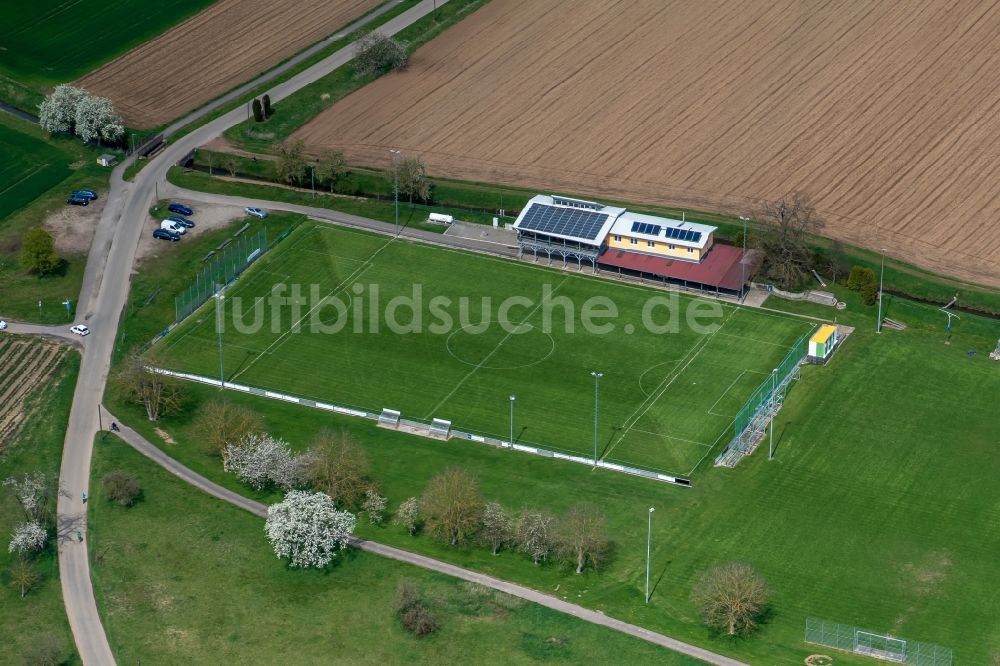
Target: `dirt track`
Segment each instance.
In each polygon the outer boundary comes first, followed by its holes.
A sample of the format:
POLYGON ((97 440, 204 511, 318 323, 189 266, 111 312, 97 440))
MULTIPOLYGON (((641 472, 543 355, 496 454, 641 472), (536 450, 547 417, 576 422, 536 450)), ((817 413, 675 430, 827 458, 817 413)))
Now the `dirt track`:
POLYGON ((154 127, 181 116, 327 36, 380 4, 381 0, 221 0, 157 38, 138 47, 80 80, 80 84, 90 92, 111 98, 129 126, 141 128, 154 127))
POLYGON ((994 45, 1000 30, 1000 1, 915 0, 908 2, 769 0, 694 3, 683 0, 495 0, 414 54, 408 72, 386 76, 330 108, 296 134, 313 147, 342 147, 352 162, 386 167, 391 147, 422 155, 432 174, 471 180, 520 184, 540 189, 741 213, 754 210, 760 200, 799 190, 809 195, 828 221, 826 233, 959 278, 1000 286, 1000 91, 1000 52, 994 45))

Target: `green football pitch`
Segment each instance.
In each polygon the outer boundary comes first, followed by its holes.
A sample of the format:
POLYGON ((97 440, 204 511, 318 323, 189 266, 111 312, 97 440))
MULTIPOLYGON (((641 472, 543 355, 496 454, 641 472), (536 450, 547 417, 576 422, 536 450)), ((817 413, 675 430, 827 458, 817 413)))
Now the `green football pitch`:
POLYGON ((508 440, 512 394, 515 442, 583 456, 594 455, 595 382, 597 385, 597 453, 602 460, 686 477, 727 442, 737 410, 814 324, 792 317, 595 278, 586 270, 579 275, 323 225, 304 225, 263 258, 227 291, 220 318, 211 302, 194 313, 156 348, 162 363, 170 369, 215 377, 220 373, 215 320, 223 319, 223 365, 227 381, 373 412, 389 407, 414 420, 447 419, 460 430, 508 440), (298 305, 275 305, 273 294, 294 295, 301 294, 298 305), (591 321, 604 329, 585 326, 585 313, 612 313, 591 321))

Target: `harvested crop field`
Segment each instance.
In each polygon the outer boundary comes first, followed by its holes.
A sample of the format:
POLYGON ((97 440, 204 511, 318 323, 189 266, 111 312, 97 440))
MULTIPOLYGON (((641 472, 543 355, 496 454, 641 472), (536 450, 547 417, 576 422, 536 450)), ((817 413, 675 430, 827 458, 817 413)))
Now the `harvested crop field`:
POLYGON ((994 40, 1000 32, 1000 0, 883 2, 775 0, 694 3, 681 0, 495 0, 413 54, 408 71, 383 77, 334 105, 296 133, 313 148, 342 148, 354 163, 387 166, 390 147, 423 156, 431 174, 469 180, 509 183, 588 196, 742 213, 754 210, 760 202, 798 190, 808 195, 827 220, 826 235, 873 248, 887 247, 890 255, 960 278, 1000 286, 1000 88, 996 82, 1000 59, 994 40))
POLYGON ((41 385, 55 370, 67 351, 65 347, 54 343, 32 338, 3 335, 0 339, 0 452, 4 449, 15 437, 26 416, 25 404, 33 389, 41 385))
POLYGON ((81 79, 79 83, 91 92, 111 98, 130 127, 144 128, 158 126, 189 112, 326 37, 380 4, 381 0, 220 0, 202 12, 81 79))

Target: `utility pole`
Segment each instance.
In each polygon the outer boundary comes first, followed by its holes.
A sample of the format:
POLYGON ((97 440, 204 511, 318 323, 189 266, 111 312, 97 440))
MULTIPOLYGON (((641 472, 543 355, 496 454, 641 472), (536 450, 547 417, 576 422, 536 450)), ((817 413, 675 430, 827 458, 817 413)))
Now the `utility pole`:
POLYGON ((885 248, 881 248, 881 261, 880 278, 878 298, 878 317, 876 327, 876 333, 880 335, 882 323, 882 306, 883 292, 884 266, 885 248))
POLYGON ((398 169, 397 158, 400 154, 400 151, 396 149, 390 149, 390 153, 392 154, 392 160, 394 180, 394 196, 395 218, 395 235, 399 236, 399 217, 398 194, 398 169))
POLYGON ((743 255, 741 258, 741 283, 740 287, 741 293, 740 300, 742 301, 745 296, 745 287, 746 281, 745 277, 746 265, 746 259, 747 237, 749 216, 740 216, 740 218, 743 222, 743 255))

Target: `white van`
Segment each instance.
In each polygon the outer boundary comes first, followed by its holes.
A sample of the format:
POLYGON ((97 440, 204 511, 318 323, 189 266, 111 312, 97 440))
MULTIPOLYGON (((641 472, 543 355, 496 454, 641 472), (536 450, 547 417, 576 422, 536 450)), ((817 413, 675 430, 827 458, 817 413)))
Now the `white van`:
POLYGON ((182 235, 186 232, 186 228, 183 226, 173 221, 169 220, 162 220, 160 228, 177 234, 182 235))

